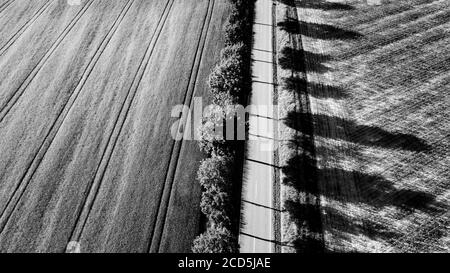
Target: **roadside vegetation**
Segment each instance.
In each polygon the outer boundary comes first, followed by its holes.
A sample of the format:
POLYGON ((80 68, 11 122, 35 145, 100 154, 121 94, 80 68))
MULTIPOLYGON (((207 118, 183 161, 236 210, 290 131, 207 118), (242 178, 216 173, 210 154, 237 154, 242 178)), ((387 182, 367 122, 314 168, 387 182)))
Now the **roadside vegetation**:
POLYGON ((235 117, 232 105, 239 103, 245 105, 250 87, 250 44, 252 40, 252 25, 254 0, 230 0, 233 7, 225 29, 226 35, 226 46, 221 53, 221 59, 210 75, 209 82, 210 91, 213 97, 213 104, 219 107, 212 108, 203 119, 199 134, 201 138, 200 147, 208 156, 202 163, 198 171, 198 180, 203 190, 201 205, 201 209, 207 220, 206 231, 194 241, 192 250, 196 253, 235 253, 239 251, 237 232, 238 232, 239 206, 233 206, 240 201, 236 196, 239 191, 241 178, 241 172, 235 170, 241 170, 243 144, 243 140, 226 140, 226 126, 232 118, 234 124, 241 124, 245 121, 235 117), (221 133, 218 134, 216 128, 222 128, 221 133))
POLYGON ((281 217, 281 239, 283 243, 282 252, 291 252, 312 253, 323 252, 323 243, 322 226, 320 214, 320 198, 317 186, 314 160, 315 156, 314 137, 311 125, 311 112, 309 95, 306 88, 307 84, 307 77, 304 69, 305 57, 302 47, 301 37, 290 32, 291 28, 297 28, 298 22, 297 14, 294 7, 296 1, 284 0, 278 2, 277 11, 277 28, 278 70, 279 114, 279 119, 284 121, 279 123, 279 135, 280 139, 288 140, 279 143, 279 163, 282 168, 281 178, 282 182, 281 189, 281 203, 283 210, 281 217), (292 113, 302 113, 293 118, 292 113), (302 128, 303 132, 295 129, 302 128))

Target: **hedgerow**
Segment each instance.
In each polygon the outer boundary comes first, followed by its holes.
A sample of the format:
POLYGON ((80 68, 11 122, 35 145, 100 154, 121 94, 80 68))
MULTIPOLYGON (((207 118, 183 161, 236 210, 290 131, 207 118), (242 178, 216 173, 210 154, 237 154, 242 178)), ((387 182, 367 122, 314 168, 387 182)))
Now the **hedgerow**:
POLYGON ((237 97, 241 95, 243 91, 244 85, 244 68, 243 59, 241 55, 240 49, 233 46, 222 51, 222 59, 219 65, 217 65, 211 74, 209 78, 209 86, 214 97, 215 96, 221 93, 225 93, 229 94, 233 97, 237 97))
POLYGON ((200 140, 199 142, 200 150, 207 154, 212 154, 214 153, 223 154, 228 152, 227 144, 224 137, 224 132, 217 131, 224 127, 219 126, 220 123, 224 124, 223 121, 224 117, 224 113, 220 107, 216 107, 211 109, 204 114, 200 128, 198 128, 198 133, 200 140))
POLYGON ((211 226, 206 232, 195 239, 193 249, 192 249, 194 253, 234 253, 238 252, 238 248, 237 239, 229 230, 223 227, 211 226))
POLYGON ((231 223, 231 219, 229 217, 229 212, 231 209, 226 207, 230 204, 230 199, 229 195, 217 189, 210 189, 203 192, 202 197, 201 206, 202 212, 206 215, 208 220, 212 223, 219 223, 219 225, 223 227, 230 228, 231 223))
POLYGON ((238 110, 234 104, 237 99, 228 99, 232 95, 222 94, 217 98, 222 100, 207 110, 205 109, 204 115, 200 127, 198 128, 199 144, 201 151, 209 155, 215 153, 224 155, 225 154, 233 154, 235 147, 235 141, 226 141, 227 137, 227 126, 234 126, 239 123, 241 126, 245 126, 240 123, 245 123, 245 116, 240 118, 237 114, 238 110))
POLYGON ((250 82, 250 47, 252 39, 252 24, 254 8, 254 0, 230 0, 232 7, 225 30, 225 47, 222 51, 220 61, 213 70, 209 78, 209 85, 214 104, 219 107, 214 107, 204 116, 199 133, 200 139, 199 143, 200 149, 209 156, 202 162, 198 171, 197 178, 203 189, 201 204, 201 210, 208 220, 206 232, 194 240, 192 251, 196 253, 235 253, 239 251, 237 235, 232 232, 238 222, 239 214, 235 212, 233 204, 234 189, 236 188, 236 178, 233 174, 233 169, 237 167, 239 157, 238 153, 239 141, 226 141, 225 133, 228 119, 238 119, 232 106, 237 103, 246 101, 250 82))
POLYGON ((218 189, 224 192, 229 193, 231 189, 232 177, 231 169, 233 165, 232 157, 225 155, 220 155, 213 153, 211 157, 204 160, 201 165, 198 172, 198 180, 204 189, 218 189))
POLYGON ((239 59, 239 60, 243 65, 244 60, 243 58, 247 51, 248 51, 248 47, 242 42, 241 42, 225 47, 221 52, 221 59, 226 59, 234 57, 239 59))

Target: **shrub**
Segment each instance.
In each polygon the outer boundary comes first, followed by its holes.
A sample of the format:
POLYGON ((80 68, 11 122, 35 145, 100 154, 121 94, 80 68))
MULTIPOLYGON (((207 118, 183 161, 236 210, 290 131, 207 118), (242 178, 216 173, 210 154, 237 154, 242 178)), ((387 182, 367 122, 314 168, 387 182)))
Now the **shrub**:
POLYGON ((237 22, 228 24, 225 28, 225 31, 226 45, 232 45, 246 40, 248 37, 245 36, 248 34, 241 29, 245 28, 245 24, 239 21, 237 22))
POLYGON ((225 155, 219 155, 215 153, 210 157, 202 161, 202 162, 197 175, 197 179, 205 190, 209 190, 216 189, 228 193, 230 192, 232 180, 232 174, 233 158, 229 156, 225 155))
POLYGON ((244 62, 243 57, 247 51, 249 49, 248 48, 244 43, 240 42, 239 43, 232 45, 226 46, 221 52, 221 59, 237 58, 240 62, 244 62))
POLYGON ((232 209, 230 205, 230 200, 228 194, 219 190, 215 189, 209 189, 202 194, 201 208, 202 212, 206 215, 210 223, 215 223, 216 225, 220 225, 226 227, 230 227, 231 223, 229 216, 232 209))
POLYGON ((216 153, 217 154, 222 154, 226 153, 227 149, 224 134, 224 115, 223 110, 219 107, 212 109, 203 117, 202 123, 198 131, 198 135, 200 139, 199 143, 200 149, 204 152, 208 154, 216 153))
POLYGON ((194 242, 192 250, 195 253, 237 253, 238 249, 237 238, 234 237, 229 230, 223 227, 218 227, 215 226, 208 228, 207 232, 199 236, 194 242))
MULTIPOLYGON (((254 4, 255 0, 231 0, 229 1, 233 4, 233 8, 232 12, 236 12, 243 13, 243 15, 248 15, 248 13, 253 7, 253 2, 254 4)), ((244 16, 243 18, 245 18, 244 16)))
POLYGON ((235 146, 237 142, 231 140, 242 140, 245 136, 241 128, 245 128, 245 110, 244 108, 231 104, 222 106, 217 105, 214 108, 210 108, 209 111, 205 111, 201 126, 198 130, 199 144, 201 150, 210 155, 214 153, 221 155, 234 155, 235 146), (230 134, 228 141, 227 140, 227 126, 232 126, 228 133, 230 134), (238 127, 235 127, 237 123, 238 127))
MULTIPOLYGON (((245 117, 241 114, 236 118, 236 108, 230 107, 245 99, 246 94, 242 91, 247 89, 246 81, 250 82, 248 70, 250 66, 250 52, 248 48, 252 34, 252 14, 254 0, 230 0, 233 6, 225 31, 226 46, 221 53, 221 61, 214 69, 210 75, 208 83, 213 97, 213 103, 217 106, 204 115, 201 126, 198 133, 200 138, 199 146, 202 151, 210 155, 210 158, 204 160, 198 170, 197 177, 204 190, 201 203, 201 209, 208 219, 208 230, 196 239, 192 249, 194 253, 234 253, 238 252, 237 238, 230 232, 233 207, 231 198, 233 178, 232 171, 234 163, 235 142, 226 142, 226 126, 234 123, 227 123, 227 121, 235 121, 240 125, 245 124, 245 117)), ((236 134, 242 135, 240 131, 236 134)))
POLYGON ((241 93, 242 88, 244 80, 243 79, 243 71, 242 62, 240 59, 240 57, 235 54, 234 55, 222 60, 219 65, 217 65, 211 74, 209 78, 209 85, 211 89, 211 92, 215 95, 219 93, 227 93, 234 97, 238 97, 241 93))
POLYGON ((213 97, 212 99, 214 104, 219 106, 223 108, 228 106, 237 104, 238 102, 238 98, 235 97, 230 94, 231 93, 225 92, 214 92, 216 93, 212 93, 213 97))

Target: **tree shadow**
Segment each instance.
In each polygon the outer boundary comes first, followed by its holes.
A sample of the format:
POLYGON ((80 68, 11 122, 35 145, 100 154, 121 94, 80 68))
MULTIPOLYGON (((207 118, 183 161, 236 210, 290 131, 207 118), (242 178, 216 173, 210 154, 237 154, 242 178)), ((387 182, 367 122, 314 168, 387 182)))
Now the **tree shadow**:
POLYGON ((282 68, 288 70, 292 70, 296 72, 304 72, 308 71, 312 72, 325 73, 329 68, 325 66, 321 63, 331 60, 330 56, 323 55, 301 50, 294 49, 289 47, 284 47, 281 51, 279 58, 279 63, 282 68))
POLYGON ((301 203, 297 201, 290 200, 286 200, 284 206, 285 210, 288 212, 290 219, 299 229, 299 234, 292 244, 298 253, 320 253, 324 252, 323 230, 319 204, 315 204, 301 203))
POLYGON ((293 122, 309 134, 302 134, 297 137, 298 143, 290 143, 293 145, 292 150, 297 151, 297 155, 292 158, 302 157, 305 158, 299 165, 292 168, 281 168, 285 175, 285 181, 300 180, 304 182, 304 186, 306 190, 302 192, 298 191, 299 195, 293 200, 286 200, 284 205, 285 209, 289 214, 291 221, 295 223, 298 228, 298 234, 293 242, 293 244, 298 253, 323 253, 325 249, 323 234, 323 229, 320 208, 320 198, 317 180, 316 165, 316 157, 314 136, 310 113, 309 98, 306 92, 300 92, 303 91, 298 89, 298 98, 301 105, 301 110, 305 112, 301 117, 293 122), (306 172, 302 172, 298 170, 309 170, 306 172))
POLYGON ((282 169, 285 176, 283 183, 294 188, 299 192, 308 193, 316 195, 320 189, 332 188, 334 190, 320 190, 321 195, 334 200, 358 204, 363 203, 379 209, 389 206, 394 206, 400 208, 406 212, 412 212, 415 210, 419 210, 427 212, 440 212, 445 206, 436 201, 434 195, 419 191, 407 189, 397 189, 392 182, 387 180, 380 176, 361 173, 359 172, 333 168, 327 169, 317 169, 315 160, 308 156, 303 155, 299 155, 290 159, 287 164, 282 169), (351 194, 346 190, 354 180, 357 195, 351 194))
POLYGON ((335 10, 353 10, 354 8, 353 6, 346 4, 334 2, 327 2, 323 0, 301 0, 303 1, 295 0, 279 0, 279 2, 283 3, 292 7, 297 7, 313 9, 318 9, 326 11, 335 10))
POLYGON ((339 223, 330 227, 329 232, 335 237, 342 241, 351 241, 350 235, 358 236, 362 235, 374 240, 381 241, 379 240, 387 241, 394 240, 402 236, 400 232, 393 230, 391 226, 369 219, 363 218, 356 218, 343 212, 337 210, 333 208, 328 207, 324 208, 324 212, 329 219, 334 223, 339 223))
MULTIPOLYGON (((316 159, 306 152, 292 157, 282 169, 285 176, 283 183, 288 186, 295 188, 299 193, 323 196, 330 200, 346 203, 359 204, 366 204, 377 210, 387 207, 395 207, 401 210, 404 216, 420 211, 427 213, 443 213, 448 210, 448 206, 436 200, 434 195, 420 191, 408 189, 397 189, 392 182, 387 180, 380 176, 334 168, 321 169, 317 167, 316 159), (356 194, 347 191, 351 183, 355 183, 356 194)), ((303 230, 307 230, 307 233, 302 232, 296 241, 298 244, 296 248, 300 251, 312 251, 320 249, 319 246, 324 247, 319 235, 323 230, 321 215, 325 215, 335 225, 327 226, 327 230, 340 241, 352 241, 351 235, 358 236, 363 235, 374 240, 383 240, 387 242, 392 242, 404 235, 398 231, 373 217, 356 218, 350 214, 328 207, 324 207, 319 204, 302 203, 288 200, 284 205, 292 220, 303 230)), ((439 239, 436 234, 433 239, 439 239)), ((298 145, 298 142, 291 145, 298 145)))
POLYGON ((324 251, 324 244, 323 240, 320 239, 315 237, 307 236, 303 236, 298 238, 293 242, 294 247, 297 251, 297 253, 323 253, 324 251))
MULTIPOLYGON (((315 136, 351 142, 362 145, 392 149, 399 149, 414 152, 429 152, 433 148, 424 140, 414 135, 388 131, 379 127, 358 124, 354 121, 325 115, 315 115, 310 112, 310 105, 302 98, 310 96, 318 98, 344 98, 350 94, 337 87, 310 83, 299 77, 294 76, 284 79, 284 88, 299 95, 300 109, 290 113, 285 121, 286 125, 297 131, 298 135, 291 141, 292 149, 297 151, 297 155, 291 158, 282 169, 285 176, 283 183, 297 190, 301 199, 305 195, 323 196, 343 203, 360 204, 370 207, 370 211, 379 211, 385 207, 395 208, 395 218, 411 216, 417 211, 428 213, 443 212, 448 209, 448 205, 437 200, 435 195, 418 190, 397 188, 396 184, 380 175, 369 174, 337 168, 318 168, 317 149, 314 145, 315 136)), ((326 214, 326 219, 331 218, 332 225, 326 228, 334 234, 351 243, 352 239, 350 235, 358 236, 363 235, 374 240, 394 240, 406 234, 390 225, 390 221, 376 215, 366 215, 360 218, 347 212, 327 207, 324 205, 296 200, 290 200, 285 203, 285 207, 293 221, 303 230, 311 231, 312 235, 302 232, 295 242, 297 250, 304 253, 306 249, 319 251, 325 245, 315 233, 320 233, 323 228, 321 220, 322 213, 326 214)), ((363 37, 360 33, 326 24, 309 23, 295 19, 288 19, 277 24, 283 30, 291 34, 304 36, 321 40, 348 40, 352 42, 363 37)), ((333 59, 332 57, 286 48, 282 52, 279 62, 283 69, 290 69, 294 72, 325 72, 330 69, 323 64, 333 59)), ((326 10, 353 10, 352 6, 344 4, 327 2, 320 0, 306 0, 302 1, 280 0, 289 6, 326 10)), ((343 151, 330 151, 326 151, 337 155, 326 154, 327 158, 338 158, 343 151)))
POLYGON ((299 77, 294 76, 294 77, 285 78, 283 81, 286 89, 293 92, 297 92, 297 93, 306 91, 310 96, 317 98, 325 98, 342 99, 350 97, 347 92, 341 88, 324 84, 308 82, 304 79, 299 77))
POLYGON ((325 40, 355 40, 360 38, 363 36, 359 33, 354 31, 342 29, 331 25, 313 23, 301 21, 291 18, 289 18, 277 24, 281 29, 289 33, 294 34, 299 34, 313 38, 325 40))
POLYGON ((290 112, 285 121, 286 125, 304 134, 311 134, 310 130, 306 130, 300 126, 298 126, 296 121, 299 119, 309 119, 311 115, 311 122, 314 128, 314 134, 318 136, 335 139, 339 139, 367 146, 373 146, 391 149, 399 149, 418 152, 422 152, 429 151, 432 147, 423 140, 413 135, 401 133, 393 133, 374 126, 360 125, 353 121, 344 119, 339 117, 335 117, 324 115, 313 115, 294 112, 290 112), (328 130, 331 126, 334 130, 328 130), (307 115, 307 117, 302 116, 307 115))

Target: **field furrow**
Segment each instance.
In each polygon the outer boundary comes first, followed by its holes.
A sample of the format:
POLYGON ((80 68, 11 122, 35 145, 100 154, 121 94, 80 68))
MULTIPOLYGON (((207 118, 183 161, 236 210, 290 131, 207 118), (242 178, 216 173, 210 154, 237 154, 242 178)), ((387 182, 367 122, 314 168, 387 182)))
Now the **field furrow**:
MULTIPOLYGON (((170 133, 171 121, 176 122, 169 116, 173 106, 184 103, 196 57, 199 39, 202 35, 202 26, 208 10, 208 1, 195 1, 191 2, 175 1, 170 15, 155 49, 156 54, 150 60, 152 65, 146 70, 136 94, 136 98, 125 122, 116 148, 113 152, 105 173, 95 201, 80 241, 82 245, 87 245, 88 251, 97 251, 144 252, 148 251, 156 224, 158 211, 172 152, 173 141, 170 133), (153 121, 150 125, 149 120, 153 121)), ((194 238, 199 226, 195 227, 184 235, 194 238)), ((187 251, 190 243, 184 242, 182 251, 187 251)))
POLYGON ((93 205, 96 200, 101 184, 112 155, 117 144, 118 139, 121 135, 124 124, 126 122, 130 108, 133 103, 142 80, 142 78, 148 66, 162 32, 171 13, 174 1, 168 1, 160 18, 155 32, 153 33, 152 38, 145 51, 145 55, 140 62, 138 70, 134 76, 133 81, 127 93, 124 101, 117 116, 110 134, 106 137, 107 144, 101 156, 101 160, 95 173, 94 178, 87 194, 87 198, 82 211, 77 221, 77 225, 74 230, 72 237, 72 241, 78 241, 80 238, 87 220, 91 212, 93 205))
MULTIPOLYGON (((60 45, 67 35, 78 21, 89 8, 93 1, 88 1, 83 7, 68 23, 62 31, 51 44, 48 44, 48 50, 39 52, 43 55, 34 55, 38 58, 31 70, 19 71, 20 75, 13 73, 7 74, 9 69, 15 69, 15 66, 9 66, 13 60, 11 60, 11 56, 5 56, 5 62, 1 65, 5 65, 3 70, 5 77, 5 79, 2 78, 2 85, 7 85, 0 95, 0 123, 2 123, 5 117, 25 91, 25 90, 60 45), (10 88, 14 85, 13 89, 10 88), (15 87, 16 83, 18 87, 15 87)), ((19 54, 23 57, 27 55, 22 52, 13 51, 11 54, 19 54)), ((34 45, 26 43, 25 46, 30 47, 34 45)), ((33 62, 26 62, 26 64, 33 65, 33 62)), ((16 49, 20 48, 20 45, 14 48, 16 49)), ((43 34, 44 37, 38 37, 41 39, 45 37, 43 34)), ((52 14, 48 14, 48 16, 52 16, 52 14)), ((15 71, 17 74, 17 69, 15 71)))
MULTIPOLYGON (((172 192, 172 188, 174 180, 174 176, 179 162, 183 160, 180 156, 182 142, 173 140, 173 145, 171 151, 171 155, 168 164, 169 167, 165 176, 165 182, 158 207, 158 211, 156 224, 152 233, 152 237, 149 249, 150 252, 158 252, 160 247, 162 234, 163 233, 167 216, 168 204, 170 200, 172 192)), ((191 72, 187 85, 182 105, 192 105, 193 95, 199 71, 203 56, 203 52, 214 8, 215 0, 208 0, 207 11, 203 17, 203 22, 201 28, 201 33, 196 44, 196 49, 194 61, 192 65, 191 72)), ((182 117, 177 127, 177 132, 180 132, 184 128, 186 129, 189 121, 187 117, 182 117)))
MULTIPOLYGON (((9 181, 13 182, 20 181, 20 168, 17 163, 22 161, 24 165, 31 164, 32 170, 25 175, 29 187, 20 189, 24 191, 13 211, 2 234, 2 244, 9 251, 20 249, 26 251, 60 251, 64 250, 75 224, 76 216, 83 203, 84 195, 89 179, 79 180, 86 171, 95 170, 96 165, 89 161, 85 162, 88 167, 77 169, 71 169, 72 163, 78 163, 63 160, 49 168, 48 161, 54 154, 54 146, 59 147, 61 135, 66 136, 67 126, 75 126, 74 130, 82 129, 88 109, 94 117, 98 108, 98 103, 103 99, 115 99, 114 90, 120 94, 120 90, 128 90, 132 80, 129 76, 129 71, 136 71, 139 64, 136 60, 143 57, 135 56, 136 52, 145 52, 142 48, 150 38, 142 34, 155 29, 157 23, 156 18, 148 17, 148 13, 153 13, 159 17, 162 12, 162 3, 153 2, 137 3, 130 7, 135 1, 123 1, 112 3, 105 1, 98 2, 83 22, 77 25, 66 40, 67 44, 59 50, 44 71, 39 75, 43 78, 35 81, 35 86, 29 86, 27 96, 23 98, 10 114, 12 122, 7 122, 1 132, 7 134, 9 140, 12 144, 9 161, 17 160, 10 174, 17 174, 5 176, 2 182, 9 181), (141 25, 132 30, 127 27, 140 13, 141 25), (16 158, 12 151, 22 149, 27 157, 21 160, 16 158), (30 234, 41 234, 34 245, 25 242, 32 238, 30 234), (80 172, 66 180, 62 176, 67 171, 80 172), (98 86, 99 80, 108 69, 110 75, 104 79, 103 85, 98 86), (35 130, 40 137, 28 137, 29 130, 35 130), (14 221, 21 222, 20 233, 15 229, 14 221), (32 119, 21 120, 16 117, 24 114, 32 119), (15 239, 4 235, 10 232, 15 232, 15 239), (29 138, 20 142, 20 148, 13 140, 29 138), (97 91, 97 100, 92 100, 93 91, 97 91), (64 197, 73 202, 59 203, 64 197), (115 54, 116 50, 127 53, 122 56, 115 54), (117 69, 117 64, 123 65, 125 70, 117 69), (54 117, 53 124, 48 122, 48 117, 54 117), (44 221, 51 221, 52 224, 42 226, 44 221), (69 170, 61 169, 63 161, 69 170), (133 43, 126 41, 128 37, 135 39, 133 43), (30 155, 35 155, 38 160, 31 163, 33 159, 30 155), (26 210, 25 216, 15 213, 26 210), (53 212, 42 216, 46 209, 53 212), (72 182, 72 187, 62 186, 72 182), (38 142, 43 143, 40 151, 38 142), (117 30, 118 22, 123 20, 117 30), (71 196, 73 190, 78 193, 71 196)), ((57 149, 57 155, 53 159, 60 160, 68 155, 57 149)), ((124 95, 117 97, 115 111, 123 103, 124 95)), ((73 142, 64 140, 65 152, 76 147, 70 147, 73 142)), ((101 130, 102 120, 93 126, 101 130)), ((78 139, 80 133, 74 133, 70 138, 78 139)), ((88 131, 96 133, 100 132, 86 126, 88 131)), ((93 150, 85 150, 90 154, 93 150)))
POLYGON ((206 81, 224 46, 224 29, 231 6, 228 0, 82 0, 79 4, 64 0, 10 1, 0 0, 0 252, 190 252, 194 238, 202 232, 202 225, 200 208, 201 188, 195 181, 197 169, 203 156, 197 142, 192 140, 174 141, 171 133, 174 123, 181 129, 190 126, 185 119, 179 124, 171 112, 176 105, 193 105, 193 96, 201 96, 205 104, 211 101, 206 81))
POLYGON ((12 10, 8 11, 7 15, 15 15, 19 14, 19 16, 15 16, 11 18, 6 16, 1 18, 0 22, 1 26, 0 30, 2 34, 1 36, 2 40, 0 40, 0 56, 2 56, 7 49, 25 32, 27 28, 31 26, 41 14, 43 14, 50 5, 52 0, 48 0, 44 1, 29 1, 29 3, 25 3, 22 1, 15 2, 18 4, 15 8, 19 10, 12 10))
MULTIPOLYGON (((201 216, 198 207, 201 197, 201 186, 197 183, 193 183, 192 178, 197 176, 197 172, 203 155, 199 152, 197 141, 189 140, 184 140, 182 144, 176 170, 172 179, 174 179, 166 216, 164 229, 161 236, 161 242, 159 248, 159 252, 176 252, 185 249, 190 250, 195 234, 199 232, 202 228, 201 216), (180 234, 178 230, 185 230, 189 231, 184 234, 180 234)), ((230 5, 225 1, 216 1, 209 28, 209 33, 206 38, 205 47, 196 82, 193 96, 202 98, 203 106, 211 102, 211 97, 208 84, 206 80, 211 72, 212 67, 220 58, 220 52, 224 45, 223 35, 219 34, 224 30, 220 27, 225 25, 230 11, 230 5)), ((193 125, 189 123, 185 130, 191 129, 192 136, 197 133, 193 125)), ((191 109, 193 109, 193 104, 191 103, 191 109)))
POLYGON ((14 2, 16 1, 14 0, 1 0, 0 3, 0 19, 3 15, 3 12, 14 2))

